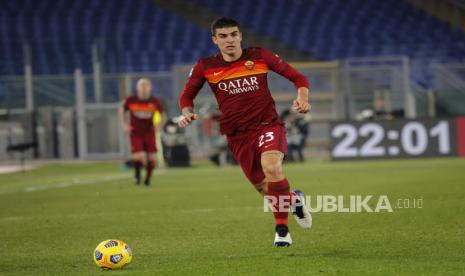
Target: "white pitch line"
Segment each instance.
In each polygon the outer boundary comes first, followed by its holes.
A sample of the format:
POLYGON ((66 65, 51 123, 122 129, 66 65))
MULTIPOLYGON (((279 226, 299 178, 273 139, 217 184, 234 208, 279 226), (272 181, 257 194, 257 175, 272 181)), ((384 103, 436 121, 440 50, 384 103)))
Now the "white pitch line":
MULTIPOLYGON (((75 178, 69 181, 60 182, 53 185, 38 185, 26 187, 22 190, 7 192, 0 192, 0 195, 10 194, 20 192, 33 192, 54 189, 66 188, 75 186, 84 185, 89 185, 96 184, 100 182, 105 182, 115 180, 128 179, 131 177, 127 175, 120 175, 116 176, 107 176, 96 178, 87 179, 83 179, 75 178)), ((157 170, 159 171, 154 171, 153 175, 160 175, 166 172, 163 170, 157 170)))
POLYGON ((10 173, 19 172, 25 170, 23 171, 27 171, 31 170, 36 168, 35 167, 30 165, 24 165, 23 167, 19 166, 0 166, 0 174, 6 174, 10 173))
POLYGON ((126 175, 122 176, 107 176, 98 178, 90 179, 83 179, 75 178, 71 181, 69 181, 58 183, 54 185, 43 185, 33 186, 27 187, 22 190, 25 192, 31 192, 47 190, 54 189, 65 188, 74 186, 85 185, 90 185, 95 184, 100 182, 104 182, 114 180, 118 180, 128 178, 130 178, 126 175))
MULTIPOLYGON (((35 216, 13 216, 0 218, 0 221, 28 220, 35 219, 60 219, 64 218, 77 219, 81 219, 97 217, 109 217, 117 215, 119 216, 126 215, 147 215, 156 214, 160 213, 167 214, 166 210, 143 210, 139 211, 113 212, 87 213, 83 213, 69 214, 59 215, 35 216)), ((167 213, 203 213, 223 211, 248 210, 259 210, 263 208, 262 206, 241 206, 239 207, 228 207, 206 208, 182 209, 176 210, 172 209, 167 213)))

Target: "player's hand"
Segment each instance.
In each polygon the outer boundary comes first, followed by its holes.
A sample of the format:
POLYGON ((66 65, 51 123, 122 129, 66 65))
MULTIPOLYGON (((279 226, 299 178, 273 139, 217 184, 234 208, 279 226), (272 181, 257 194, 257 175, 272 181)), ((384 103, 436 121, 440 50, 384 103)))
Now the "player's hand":
POLYGON ((292 109, 299 113, 306 113, 310 111, 311 107, 311 106, 308 100, 304 99, 302 99, 299 97, 297 97, 297 99, 293 101, 292 109))
POLYGON ((124 124, 123 127, 124 132, 129 135, 131 133, 132 129, 132 127, 130 125, 126 124, 124 124))
POLYGON ((179 127, 184 128, 188 126, 193 120, 197 120, 198 119, 198 115, 194 113, 189 112, 185 112, 181 117, 178 123, 179 127))

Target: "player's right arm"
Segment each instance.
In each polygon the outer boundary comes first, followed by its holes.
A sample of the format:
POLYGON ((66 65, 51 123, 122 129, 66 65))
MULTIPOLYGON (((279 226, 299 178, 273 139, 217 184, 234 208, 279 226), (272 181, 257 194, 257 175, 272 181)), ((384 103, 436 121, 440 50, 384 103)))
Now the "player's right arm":
POLYGON ((130 133, 132 129, 131 125, 127 122, 126 116, 127 106, 127 101, 125 100, 120 106, 118 110, 118 115, 120 122, 122 128, 126 134, 130 134, 130 133))
POLYGON ((179 106, 181 110, 182 114, 181 118, 178 123, 179 126, 183 128, 187 127, 192 121, 197 119, 198 115, 194 113, 194 100, 198 93, 202 87, 206 80, 204 76, 202 60, 199 60, 196 64, 192 69, 190 73, 189 78, 183 90, 179 99, 179 106))

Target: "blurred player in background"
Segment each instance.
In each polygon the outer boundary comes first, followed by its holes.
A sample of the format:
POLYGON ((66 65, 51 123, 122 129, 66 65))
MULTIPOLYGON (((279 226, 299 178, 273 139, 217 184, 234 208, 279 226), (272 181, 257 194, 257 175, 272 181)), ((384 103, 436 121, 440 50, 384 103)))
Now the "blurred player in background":
POLYGON ((119 117, 122 128, 128 136, 130 141, 132 156, 132 161, 135 172, 135 183, 140 185, 141 179, 141 170, 145 163, 146 172, 144 184, 150 187, 152 172, 156 164, 156 154, 157 150, 156 141, 156 134, 159 130, 159 127, 154 128, 154 118, 159 122, 158 126, 162 125, 165 117, 163 113, 164 110, 159 100, 152 95, 152 84, 150 80, 146 78, 140 78, 137 83, 137 91, 136 95, 130 96, 125 99, 119 110, 119 117), (131 116, 128 123, 126 116, 127 111, 131 116))
POLYGON ((293 110, 288 109, 281 112, 281 118, 286 128, 287 138, 287 152, 286 161, 291 162, 298 161, 305 162, 304 151, 306 145, 306 141, 309 134, 309 128, 310 114, 299 114, 294 112, 293 110))
POLYGON ((299 225, 305 228, 311 228, 312 218, 304 202, 304 197, 301 191, 296 190, 292 192, 282 169, 283 158, 286 153, 286 138, 284 126, 276 111, 275 104, 267 84, 267 73, 271 69, 291 81, 298 92, 292 106, 296 112, 305 113, 310 110, 308 80, 304 76, 267 49, 259 47, 241 48, 242 35, 238 24, 234 19, 224 17, 214 21, 211 28, 213 41, 218 47, 221 54, 200 59, 193 68, 179 100, 182 115, 179 125, 184 128, 199 117, 194 112, 194 99, 203 85, 207 81, 215 96, 221 112, 220 127, 221 133, 227 136, 228 145, 242 169, 248 179, 263 196, 267 196, 273 206, 273 212, 275 219, 275 247, 290 246, 292 242, 288 227, 288 214, 290 206, 299 225))

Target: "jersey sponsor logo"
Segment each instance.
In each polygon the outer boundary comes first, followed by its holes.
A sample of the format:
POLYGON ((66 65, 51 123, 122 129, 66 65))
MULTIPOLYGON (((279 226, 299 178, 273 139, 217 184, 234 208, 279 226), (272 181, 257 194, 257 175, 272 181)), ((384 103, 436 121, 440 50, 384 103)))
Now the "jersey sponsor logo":
POLYGON ((228 92, 229 95, 233 95, 242 93, 246 92, 250 92, 261 89, 260 88, 260 87, 256 77, 254 76, 250 76, 252 77, 238 78, 240 79, 222 81, 218 83, 218 88, 222 91, 228 92))

